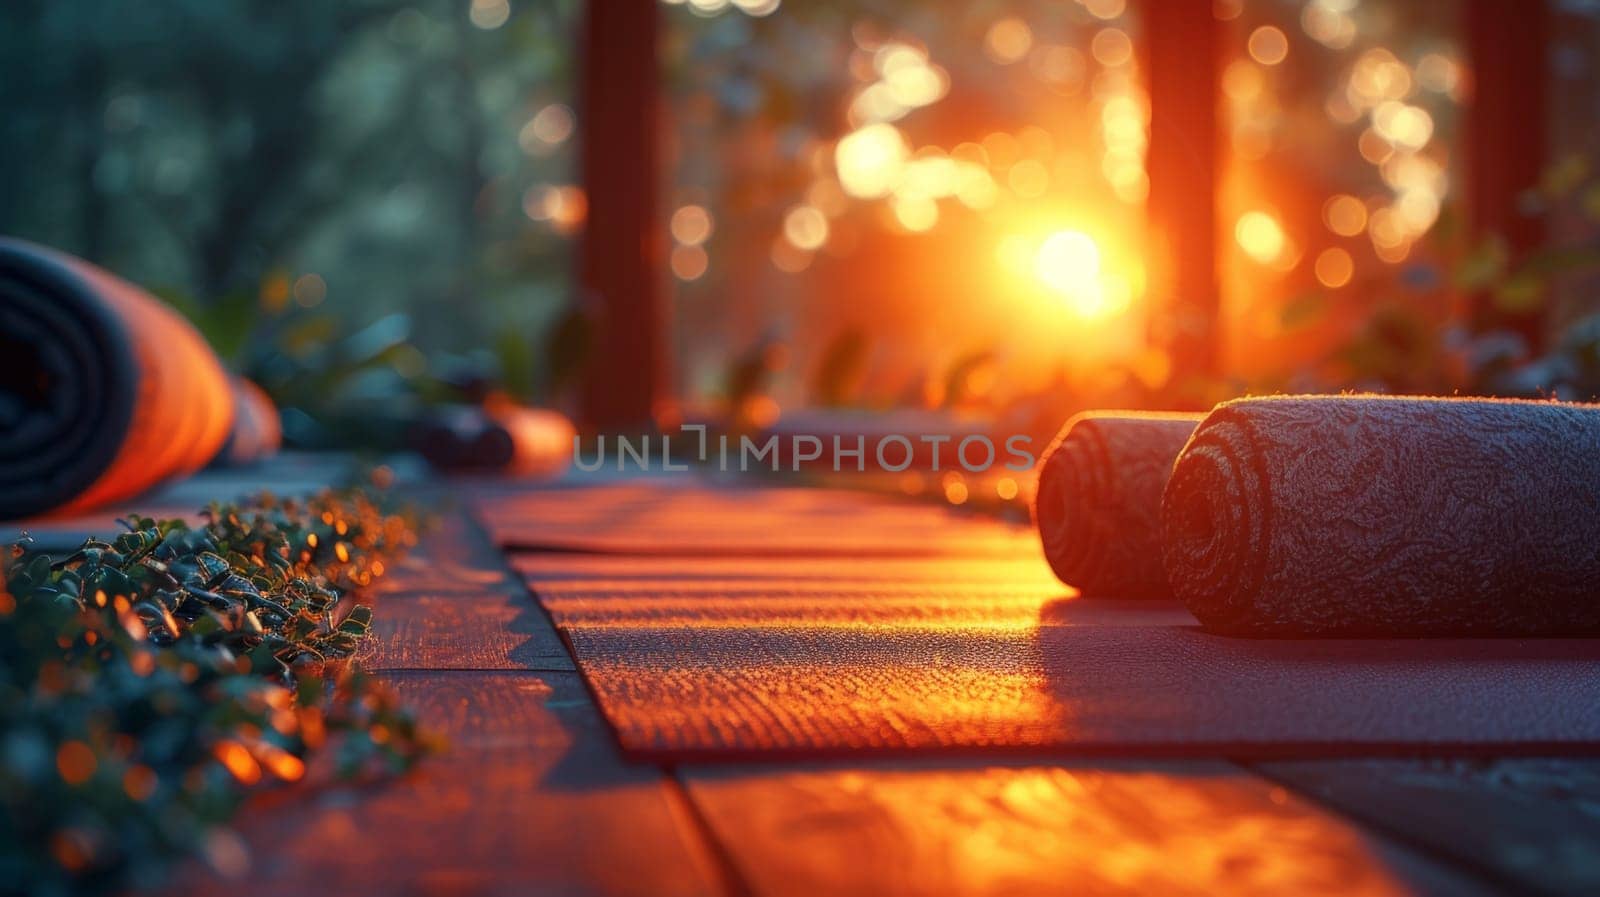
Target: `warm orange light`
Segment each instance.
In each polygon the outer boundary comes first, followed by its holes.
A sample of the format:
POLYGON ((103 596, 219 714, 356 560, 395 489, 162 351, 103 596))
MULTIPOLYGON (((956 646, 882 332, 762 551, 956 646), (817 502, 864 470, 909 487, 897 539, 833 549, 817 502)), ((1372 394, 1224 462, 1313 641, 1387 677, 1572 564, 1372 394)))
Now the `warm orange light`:
POLYGON ((1034 272, 1038 279, 1060 294, 1074 313, 1085 318, 1097 318, 1121 312, 1130 306, 1132 289, 1124 277, 1102 272, 1102 252, 1094 239, 1080 231, 1068 230, 1052 234, 1043 241, 1034 257, 1034 272))
POLYGON ((1223 91, 1228 97, 1236 102, 1247 102, 1260 95, 1265 85, 1265 78, 1260 68, 1249 60, 1239 59, 1230 63, 1224 70, 1222 78, 1223 91))
POLYGON ((840 139, 835 150, 835 162, 841 186, 845 192, 855 197, 867 199, 884 197, 890 193, 901 176, 902 169, 909 155, 909 148, 904 138, 896 128, 886 123, 878 123, 859 128, 840 139))
POLYGON ((803 271, 810 265, 813 255, 810 251, 803 250, 796 247, 786 239, 780 237, 774 240, 770 252, 770 257, 774 267, 786 273, 794 274, 803 271))
POLYGON ((559 103, 545 106, 524 126, 519 134, 519 144, 527 152, 543 152, 568 140, 575 130, 575 118, 571 108, 559 103))
POLYGON ((1373 112, 1373 127, 1379 136, 1395 146, 1413 150, 1419 149, 1431 139, 1434 126, 1431 116, 1423 108, 1389 100, 1378 105, 1373 112))
POLYGON ((997 20, 988 30, 985 40, 985 49, 992 60, 1001 64, 1009 64, 1017 62, 1026 56, 1032 45, 1032 32, 1026 23, 1014 16, 997 20))
POLYGON ((1053 234, 1044 241, 1036 254, 1035 271, 1040 279, 1053 288, 1065 293, 1081 292, 1093 288, 1099 279, 1101 260, 1099 248, 1092 238, 1082 232, 1069 230, 1053 234))
POLYGON ((523 196, 523 211, 531 220, 546 221, 559 233, 573 233, 583 224, 587 213, 586 195, 581 188, 570 185, 557 186, 549 185, 540 185, 529 189, 523 196))
POLYGON ((733 5, 751 17, 762 17, 770 15, 780 7, 782 0, 732 0, 733 5))
POLYGON ((1315 274, 1319 282, 1330 288, 1342 287, 1352 279, 1354 267, 1353 260, 1348 251, 1338 247, 1331 247, 1319 254, 1314 265, 1315 274))
POLYGON ((1247 46, 1250 57, 1265 65, 1275 65, 1284 61, 1288 52, 1288 42, 1285 33, 1276 27, 1268 25, 1256 28, 1250 35, 1247 46))
POLYGON ((708 255, 700 245, 676 246, 670 255, 669 264, 675 277, 682 281, 693 281, 704 275, 708 267, 708 255))
POLYGON ((1460 84, 1460 68, 1451 58, 1438 53, 1428 53, 1419 60, 1416 70, 1416 77, 1423 87, 1431 91, 1455 96, 1460 84))
POLYGON ((244 746, 235 741, 220 741, 213 747, 213 756, 243 785, 253 785, 261 779, 261 769, 258 762, 244 746))
POLYGON ((1352 44, 1357 33, 1357 27, 1354 19, 1347 12, 1348 7, 1342 8, 1336 6, 1334 0, 1314 0, 1303 7, 1301 18, 1302 27, 1308 36, 1331 49, 1344 49, 1352 44))
POLYGON ((1393 146, 1389 143, 1373 128, 1366 128, 1359 137, 1357 147, 1359 152, 1365 160, 1375 165, 1383 163, 1393 155, 1394 151, 1393 146))
POLYGON ((1026 159, 1019 162, 1011 168, 1007 176, 1007 181, 1011 188, 1019 197, 1027 199, 1040 197, 1048 190, 1050 178, 1048 171, 1042 163, 1033 159, 1026 159))
POLYGON ((933 200, 918 196, 897 196, 892 200, 891 205, 896 219, 906 230, 914 232, 923 232, 932 228, 938 221, 939 213, 937 205, 933 200))
POLYGON ((1083 6, 1092 16, 1104 20, 1114 19, 1122 15, 1126 9, 1126 0, 1084 0, 1083 6))
POLYGON ((1325 224, 1333 233, 1343 236, 1354 236, 1362 232, 1367 223, 1367 213, 1365 205, 1357 198, 1349 195, 1341 194, 1330 198, 1324 206, 1323 215, 1325 224))
POLYGON ((68 741, 63 743, 57 751, 56 762, 58 774, 69 785, 80 785, 88 781, 98 766, 94 751, 82 741, 68 741))
POLYGON ((1111 68, 1123 65, 1131 60, 1133 53, 1132 41, 1122 29, 1112 27, 1103 29, 1096 33, 1091 42, 1091 51, 1094 58, 1104 66, 1111 68))
POLYGON ((1252 259, 1263 264, 1269 264, 1279 259, 1287 249, 1287 238, 1277 220, 1267 212, 1251 211, 1242 215, 1236 223, 1235 236, 1237 243, 1252 259))
POLYGON ((692 204, 679 207, 670 218, 669 229, 673 237, 677 242, 686 246, 696 246, 708 239, 713 229, 713 221, 711 215, 704 207, 692 204))
POLYGON ((819 210, 808 205, 800 205, 792 208, 786 213, 783 226, 785 237, 798 248, 806 250, 816 250, 826 242, 829 232, 828 220, 819 210))

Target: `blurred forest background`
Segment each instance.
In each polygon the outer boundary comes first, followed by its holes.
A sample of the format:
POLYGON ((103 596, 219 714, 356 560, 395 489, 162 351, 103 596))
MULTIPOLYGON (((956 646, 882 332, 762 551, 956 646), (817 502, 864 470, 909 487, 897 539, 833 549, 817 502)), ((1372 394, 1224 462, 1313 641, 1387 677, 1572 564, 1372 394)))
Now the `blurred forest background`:
MULTIPOLYGON (((577 0, 171 0, 154 4, 9 0, 1 11, 0 230, 83 255, 163 295, 195 319, 225 357, 280 400, 290 441, 307 446, 389 439, 392 420, 470 380, 489 380, 520 396, 560 405, 585 345, 571 268, 585 209, 575 170, 577 0)), ((770 424, 786 409, 819 405, 950 408, 1058 422, 1074 404, 1152 405, 1172 387, 1160 342, 1162 298, 1145 294, 1143 205, 1148 103, 1140 82, 1138 10, 1122 0, 848 0, 681 0, 665 4, 662 234, 676 394, 685 409, 717 408, 770 424)), ((1460 113, 1472 90, 1457 1, 1388 0, 1217 0, 1229 37, 1218 99, 1228 140, 1218 212, 1224 376, 1188 390, 1222 398, 1247 390, 1365 388, 1589 397, 1600 391, 1600 329, 1593 275, 1600 203, 1596 161, 1598 3, 1554 2, 1549 174, 1527 192, 1525 213, 1549 221, 1550 246, 1517 256, 1494 234, 1467 233, 1459 209, 1460 113), (1465 295, 1485 295, 1511 312, 1542 308, 1549 331, 1533 341, 1462 309, 1465 295)))

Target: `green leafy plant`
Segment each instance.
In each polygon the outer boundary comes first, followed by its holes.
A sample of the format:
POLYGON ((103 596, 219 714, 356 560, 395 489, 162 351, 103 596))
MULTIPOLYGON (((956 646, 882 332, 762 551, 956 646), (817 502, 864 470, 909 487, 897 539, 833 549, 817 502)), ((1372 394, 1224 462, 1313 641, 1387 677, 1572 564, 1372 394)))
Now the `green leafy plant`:
POLYGON ((307 759, 328 758, 312 775, 364 776, 407 769, 435 745, 391 694, 346 660, 370 631, 372 607, 355 602, 349 590, 369 583, 416 538, 412 519, 385 511, 361 492, 326 493, 306 501, 259 499, 207 508, 202 526, 136 517, 124 521, 128 531, 108 540, 91 539, 63 559, 28 552, 19 544, 0 563, 4 586, 0 591, 0 893, 92 893, 157 884, 173 860, 196 854, 226 873, 244 864, 243 848, 224 826, 253 785, 308 777, 307 759))

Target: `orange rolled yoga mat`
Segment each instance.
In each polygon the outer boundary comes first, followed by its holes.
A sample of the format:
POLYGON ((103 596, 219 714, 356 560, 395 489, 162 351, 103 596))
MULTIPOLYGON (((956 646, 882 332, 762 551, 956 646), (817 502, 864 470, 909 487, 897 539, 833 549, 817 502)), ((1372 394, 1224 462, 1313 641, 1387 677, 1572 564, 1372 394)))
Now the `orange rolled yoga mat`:
POLYGON ((1600 407, 1540 401, 1362 396, 1293 396, 1237 400, 1217 406, 1199 427, 1176 465, 1163 500, 1165 564, 1174 592, 1206 628, 1229 635, 1276 637, 1600 636, 1600 407))
POLYGON ((1034 516, 1049 564, 1061 580, 1091 597, 1162 598, 1172 595, 1162 565, 1159 525, 1161 498, 1175 460, 1204 414, 1126 411, 1092 411, 1071 418, 1048 449, 1041 464, 1034 516))
POLYGON ((235 413, 235 400, 222 365, 197 330, 176 312, 136 287, 84 261, 27 242, 0 238, 0 519, 76 511, 136 495, 163 480, 193 472, 214 458, 228 437, 235 413))

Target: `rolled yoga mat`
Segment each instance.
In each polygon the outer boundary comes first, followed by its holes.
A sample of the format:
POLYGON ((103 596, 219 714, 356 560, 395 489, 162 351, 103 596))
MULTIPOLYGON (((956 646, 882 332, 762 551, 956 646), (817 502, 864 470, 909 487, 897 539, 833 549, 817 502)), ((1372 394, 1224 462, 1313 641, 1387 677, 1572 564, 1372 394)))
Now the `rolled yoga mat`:
POLYGON ((1174 591, 1206 628, 1223 634, 1266 637, 1553 636, 1600 635, 1600 407, 1531 401, 1324 396, 1247 399, 1220 404, 1202 423, 1177 463, 1164 497, 1162 525, 1167 573, 1174 591))
POLYGON ((1163 598, 1171 595, 1161 561, 1159 522, 1161 498, 1175 459, 1204 415, 1129 411, 1096 411, 1080 414, 1069 420, 1047 451, 1041 464, 1034 516, 1048 561, 1060 579, 1087 595, 1129 598, 1163 598))
POLYGON ((143 291, 84 261, 22 241, 0 238, 0 520, 77 510, 136 495, 162 480, 197 470, 216 454, 229 434, 235 403, 223 368, 200 334, 181 316, 143 291))
POLYGON ((283 438, 280 413, 272 399, 253 381, 231 374, 229 386, 233 396, 235 411, 233 423, 225 443, 211 462, 212 467, 240 467, 258 463, 276 454, 282 447, 283 438))

